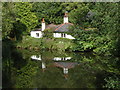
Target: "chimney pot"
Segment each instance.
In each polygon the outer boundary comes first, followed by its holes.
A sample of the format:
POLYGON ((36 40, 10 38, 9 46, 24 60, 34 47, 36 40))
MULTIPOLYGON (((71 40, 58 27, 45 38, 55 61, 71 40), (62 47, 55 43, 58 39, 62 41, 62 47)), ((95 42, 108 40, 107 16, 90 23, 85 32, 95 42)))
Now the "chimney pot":
POLYGON ((66 11, 64 15, 64 23, 68 23, 68 12, 66 11))
POLYGON ((42 19, 42 31, 46 30, 45 29, 45 21, 43 17, 42 19))
POLYGON ((42 22, 45 22, 44 18, 42 18, 42 22))

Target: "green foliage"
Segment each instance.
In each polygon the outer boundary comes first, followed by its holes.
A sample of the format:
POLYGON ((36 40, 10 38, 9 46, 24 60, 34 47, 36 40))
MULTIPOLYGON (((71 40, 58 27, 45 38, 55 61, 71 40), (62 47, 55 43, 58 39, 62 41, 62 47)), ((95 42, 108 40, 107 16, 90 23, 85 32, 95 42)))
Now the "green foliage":
POLYGON ((81 51, 92 50, 90 49, 94 48, 94 46, 92 42, 88 42, 90 43, 83 41, 77 41, 76 45, 76 49, 75 47, 74 51, 81 51))
POLYGON ((120 89, 120 82, 119 78, 114 75, 115 76, 111 77, 105 78, 105 81, 108 83, 103 87, 106 88, 112 89, 110 88, 115 89, 120 89))
POLYGON ((55 44, 54 39, 51 39, 43 38, 41 44, 42 49, 47 49, 48 50, 52 49, 52 48, 54 45, 55 44))
POLYGON ((45 29, 43 33, 44 33, 43 36, 44 37, 48 39, 50 38, 51 40, 53 37, 53 29, 45 29))
MULTIPOLYGON (((118 28, 119 24, 118 23, 118 3, 97 3, 96 2, 95 7, 93 10, 96 14, 93 19, 91 23, 92 25, 93 26, 98 28, 101 35, 100 39, 101 38, 102 38, 102 42, 100 42, 101 44, 100 49, 99 49, 102 54, 102 51, 107 54, 110 53, 114 54, 113 53, 115 52, 116 46, 115 48, 116 41, 119 36, 118 35, 118 31, 119 33, 118 28), (100 7, 102 8, 99 8, 100 7)), ((101 39, 96 40, 99 42, 100 40, 101 39)))
POLYGON ((23 36, 23 38, 21 42, 16 42, 16 47, 20 48, 29 49, 36 49, 34 50, 40 49, 41 45, 40 47, 41 43, 41 39, 39 38, 35 38, 28 36, 23 36))
POLYGON ((75 45, 72 41, 73 40, 62 38, 50 38, 46 37, 40 38, 35 38, 28 36, 23 36, 23 40, 20 42, 16 42, 16 44, 15 44, 17 48, 31 49, 32 51, 32 49, 37 50, 41 49, 46 50, 52 50, 65 51, 65 50, 72 51, 72 49, 73 49, 75 45))
MULTIPOLYGON (((44 87, 51 88, 96 88, 102 88, 119 89, 120 80, 119 79, 119 60, 118 58, 112 57, 94 55, 91 53, 70 52, 66 52, 54 51, 55 52, 39 50, 38 52, 26 50, 18 50, 12 51, 14 50, 12 48, 10 55, 12 55, 13 55, 3 59, 3 82, 4 88, 8 87, 21 88, 46 88, 44 87), (54 57, 72 57, 72 59, 64 62, 74 62, 79 64, 74 67, 75 68, 70 68, 68 73, 68 77, 66 78, 65 78, 61 68, 55 67, 54 64, 55 64, 53 60, 54 57), (35 60, 31 60, 31 56, 34 55, 41 55, 42 60, 40 61, 35 60), (46 65, 46 69, 41 69, 43 61, 46 65), (81 80, 81 82, 78 81, 81 80), (14 56, 13 53, 13 52, 14 52, 14 56)), ((67 41, 67 39, 65 40, 64 38, 64 41, 67 41)))
POLYGON ((27 31, 25 32, 29 32, 37 26, 38 20, 34 12, 31 11, 33 6, 33 3, 26 2, 23 2, 19 3, 15 3, 15 6, 16 12, 18 16, 16 19, 16 20, 21 22, 22 23, 27 27, 27 31))
MULTIPOLYGON (((83 4, 79 4, 77 9, 72 10, 70 13, 70 21, 76 25, 80 25, 81 27, 85 27, 84 24, 85 26, 87 22, 86 21, 86 16, 89 10, 90 9, 86 6, 88 5, 83 4)), ((88 26, 87 25, 87 27, 88 27, 88 26)))
POLYGON ((13 32, 13 24, 15 21, 15 10, 14 12, 15 8, 14 10, 14 4, 11 2, 7 2, 9 3, 5 2, 3 3, 2 14, 2 38, 4 39, 10 37, 13 32))
MULTIPOLYGON (((84 6, 84 3, 82 8, 78 8, 73 11, 71 11, 71 16, 73 16, 72 20, 74 21, 75 25, 74 27, 71 27, 71 32, 70 30, 71 35, 72 35, 76 38, 75 42, 77 45, 75 50, 82 51, 86 50, 84 49, 89 49, 93 48, 94 49, 93 51, 99 54, 110 55, 111 55, 117 51, 119 51, 118 48, 116 50, 116 47, 120 47, 119 46, 117 41, 119 37, 118 32, 119 32, 118 29, 119 24, 118 23, 118 3, 100 3, 90 4, 92 3, 88 4, 84 6), (90 11, 93 15, 91 20, 90 16, 88 19, 86 16, 90 11), (80 12, 82 15, 79 16, 80 12), (85 19, 81 20, 83 16, 83 18, 85 19), (92 4, 92 8, 91 6, 92 4), (108 7, 110 8, 107 8, 108 7), (77 18, 78 17, 80 18, 77 18)), ((116 55, 118 55, 117 52, 116 55)))
POLYGON ((34 3, 33 6, 32 11, 35 12, 39 21, 38 28, 41 24, 39 23, 41 23, 41 19, 44 17, 47 24, 49 23, 53 23, 58 24, 62 23, 63 19, 62 21, 63 17, 62 16, 64 15, 62 11, 63 7, 62 9, 60 5, 62 4, 58 2, 59 3, 53 2, 42 2, 40 3, 34 3))
MULTIPOLYGON (((105 88, 119 89, 120 82, 119 77, 120 59, 115 57, 111 58, 110 55, 119 56, 120 48, 120 34, 118 19, 119 14, 118 9, 119 3, 83 3, 79 2, 71 3, 53 3, 48 2, 44 3, 34 3, 22 2, 16 3, 9 2, 3 3, 2 20, 2 29, 3 34, 2 37, 3 39, 9 38, 14 38, 17 40, 21 40, 15 44, 16 47, 21 48, 22 52, 23 52, 22 48, 31 49, 31 51, 39 50, 54 50, 54 55, 51 53, 46 53, 40 52, 36 54, 38 55, 42 53, 43 57, 42 56, 43 60, 48 60, 50 61, 53 57, 58 56, 62 57, 65 56, 70 56, 66 54, 65 55, 64 51, 94 51, 94 55, 92 57, 88 55, 84 55, 79 53, 73 53, 72 62, 80 62, 80 68, 70 69, 69 73, 70 77, 64 85, 64 81, 63 77, 59 78, 58 79, 57 73, 60 77, 62 74, 60 69, 56 68, 47 68, 47 72, 43 73, 39 71, 43 71, 39 68, 41 63, 31 61, 30 57, 33 53, 30 52, 26 54, 25 53, 12 52, 11 46, 14 47, 14 43, 8 41, 8 39, 6 43, 3 43, 3 70, 4 86, 10 86, 20 88, 30 87, 34 87, 33 83, 37 84, 36 86, 41 87, 57 87, 57 85, 63 87, 85 87, 84 86, 91 88, 95 87, 97 81, 105 81, 107 85, 103 85, 105 88), (52 23, 59 24, 63 22, 63 16, 66 9, 69 13, 69 20, 75 25, 71 27, 70 34, 77 39, 71 40, 63 38, 52 38, 52 30, 46 29, 44 38, 39 38, 41 39, 34 38, 27 36, 23 36, 24 34, 29 32, 36 27, 40 28, 41 20, 44 17, 47 24, 52 23), (96 53, 102 55, 97 57, 96 53), (37 80, 33 82, 33 77, 37 80), (54 80, 56 82, 49 82, 54 80), (109 77, 105 74, 109 74, 109 77), (95 84, 91 84, 91 80, 93 83, 95 84), (115 76, 110 74, 115 74, 115 76), (6 84, 6 81, 10 81, 8 82, 6 84), (81 83, 79 83, 81 79, 81 83), (87 14, 92 13, 89 15, 87 14), (102 78, 101 80, 100 75, 102 78), (7 84, 11 83, 10 85, 7 84), (102 56, 105 55, 105 57, 102 56), (38 68, 38 73, 37 71, 38 68)), ((97 82, 101 85, 102 85, 100 82, 97 82)))
POLYGON ((32 79, 35 75, 37 71, 38 67, 39 66, 34 66, 35 63, 37 65, 34 61, 34 64, 33 63, 33 62, 29 61, 29 62, 26 66, 19 70, 17 70, 17 78, 16 79, 17 83, 15 85, 16 88, 27 88, 34 87, 32 79), (19 84, 19 82, 20 82, 20 83, 19 84))
POLYGON ((57 39, 56 38, 55 43, 56 41, 55 48, 59 50, 64 51, 66 50, 71 51, 74 45, 72 42, 72 40, 66 39, 59 38, 61 39, 57 39))
POLYGON ((57 38, 49 39, 43 38, 42 41, 42 45, 41 45, 43 49, 54 50, 63 51, 67 50, 71 51, 72 49, 74 44, 73 44, 71 40, 63 38, 57 38))
POLYGON ((3 10, 2 17, 3 17, 2 22, 3 22, 2 24, 2 28, 3 36, 2 34, 3 39, 8 38, 13 38, 17 40, 22 40, 22 35, 26 33, 28 33, 33 29, 34 29, 37 24, 38 20, 34 12, 31 11, 32 7, 33 4, 28 2, 22 2, 16 3, 10 2, 6 2, 4 3, 3 4, 3 8, 2 12, 3 10))

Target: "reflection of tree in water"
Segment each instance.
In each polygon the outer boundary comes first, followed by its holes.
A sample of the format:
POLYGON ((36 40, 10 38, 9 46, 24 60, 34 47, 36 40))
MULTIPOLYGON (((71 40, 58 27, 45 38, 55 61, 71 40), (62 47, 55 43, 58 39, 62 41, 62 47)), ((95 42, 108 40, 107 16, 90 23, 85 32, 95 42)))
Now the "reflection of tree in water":
POLYGON ((19 70, 17 73, 16 82, 15 87, 18 88, 30 88, 35 87, 33 81, 33 77, 35 76, 39 66, 37 62, 29 61, 27 65, 19 70))
POLYGON ((15 38, 17 39, 15 40, 21 41, 22 39, 23 33, 25 33, 27 28, 25 24, 24 24, 19 21, 15 22, 13 25, 14 27, 12 31, 11 32, 10 37, 15 38))
POLYGON ((11 54, 11 59, 12 57, 14 64, 13 62, 13 67, 14 67, 19 70, 20 69, 27 65, 28 61, 29 60, 23 59, 22 53, 21 52, 13 51, 11 54))
POLYGON ((35 79, 35 81, 36 87, 41 88, 49 88, 56 87, 56 88, 62 84, 59 82, 63 82, 64 80, 63 76, 62 78, 62 73, 58 68, 52 67, 48 67, 50 68, 47 68, 45 72, 42 72, 41 68, 40 70, 41 71, 37 73, 35 79))
MULTIPOLYGON (((57 67, 54 66, 54 62, 58 62, 52 60, 53 57, 59 56, 59 54, 58 53, 53 55, 51 52, 35 52, 23 50, 22 51, 18 51, 18 54, 15 50, 12 54, 9 54, 13 57, 9 59, 11 63, 9 67, 4 67, 4 70, 5 71, 10 68, 11 73, 6 72, 6 74, 4 71, 4 76, 5 74, 4 81, 6 76, 10 78, 6 80, 8 81, 9 81, 10 84, 6 86, 20 88, 94 88, 101 87, 105 86, 105 82, 104 79, 109 75, 108 71, 116 72, 117 75, 119 71, 115 71, 116 67, 113 67, 114 66, 117 64, 108 61, 112 58, 106 58, 99 56, 92 56, 84 55, 79 53, 67 54, 63 54, 63 56, 64 58, 64 55, 69 56, 69 55, 73 56, 72 60, 71 60, 74 64, 75 60, 80 63, 73 68, 71 68, 69 69, 67 78, 66 80, 63 72, 63 68, 57 67), (42 56, 42 60, 32 60, 29 58, 33 55, 40 55, 42 56), (43 63, 45 64, 44 71, 43 73, 42 64, 43 63), (112 70, 111 67, 113 68, 112 70), (101 77, 102 76, 104 77, 101 77)), ((107 79, 107 81, 113 81, 108 79, 107 79)), ((115 60, 115 59, 116 58, 112 59, 115 60)), ((61 61, 57 61, 59 62, 61 61)), ((65 62, 67 62, 66 60, 65 62)), ((115 80, 114 78, 113 80, 115 80)), ((5 82, 4 83, 5 85, 5 82)))
POLYGON ((12 49, 11 51, 11 46, 13 46, 13 43, 9 41, 11 40, 7 40, 8 43, 6 44, 4 41, 2 44, 2 87, 11 87, 13 84, 12 79, 12 75, 13 71, 12 73, 13 69, 13 62, 14 64, 12 57, 11 59, 11 55, 12 49))
POLYGON ((108 77, 107 76, 104 80, 106 81, 106 83, 103 87, 107 88, 120 89, 120 76, 113 75, 108 77))

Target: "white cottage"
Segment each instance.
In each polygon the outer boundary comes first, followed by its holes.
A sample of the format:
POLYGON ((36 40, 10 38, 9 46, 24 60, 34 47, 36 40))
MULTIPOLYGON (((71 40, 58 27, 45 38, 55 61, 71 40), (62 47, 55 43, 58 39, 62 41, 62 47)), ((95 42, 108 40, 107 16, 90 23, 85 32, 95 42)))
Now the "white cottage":
POLYGON ((63 20, 63 24, 56 25, 52 24, 46 25, 45 22, 44 17, 42 20, 42 28, 40 29, 36 29, 38 30, 31 31, 31 37, 40 38, 43 36, 43 31, 46 29, 52 28, 53 29, 54 27, 54 31, 53 36, 56 38, 62 38, 75 39, 75 38, 70 35, 65 33, 66 32, 70 31, 69 30, 69 26, 73 25, 73 24, 68 22, 68 12, 65 12, 65 14, 63 20))

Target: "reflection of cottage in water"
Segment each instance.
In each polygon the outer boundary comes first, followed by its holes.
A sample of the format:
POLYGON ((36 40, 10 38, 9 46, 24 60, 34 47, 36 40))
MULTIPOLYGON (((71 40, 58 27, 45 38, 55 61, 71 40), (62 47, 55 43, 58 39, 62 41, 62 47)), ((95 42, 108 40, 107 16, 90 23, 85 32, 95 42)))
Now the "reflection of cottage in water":
POLYGON ((44 63, 42 60, 41 55, 33 55, 32 54, 31 59, 35 60, 39 60, 42 61, 42 67, 40 67, 44 70, 46 67, 45 61, 44 63))
POLYGON ((32 54, 31 59, 36 60, 42 60, 41 57, 41 55, 33 55, 32 54))
POLYGON ((70 57, 54 57, 53 60, 56 61, 63 61, 70 60, 72 58, 70 57))
POLYGON ((59 67, 63 69, 64 76, 67 80, 68 74, 68 69, 73 68, 77 65, 79 64, 76 62, 54 62, 54 65, 57 67, 59 67))
MULTIPOLYGON (((56 61, 64 61, 69 60, 73 57, 54 57, 53 60, 56 61)), ((33 55, 32 54, 31 59, 36 60, 42 60, 41 55, 33 55)))
MULTIPOLYGON (((76 62, 65 62, 63 61, 69 60, 73 57, 54 57, 52 60, 56 61, 52 64, 56 67, 59 67, 63 69, 63 72, 66 79, 68 75, 68 70, 71 68, 73 68, 77 65, 79 64, 76 62)), ((43 61, 42 60, 41 55, 36 56, 38 55, 33 55, 32 54, 31 59, 36 60, 40 60, 42 63, 41 67, 43 70, 43 72, 46 68, 46 63, 43 61)))
POLYGON ((68 69, 76 67, 74 66, 78 64, 77 62, 54 62, 54 65, 57 67, 63 68, 63 72, 64 74, 68 74, 68 69))

